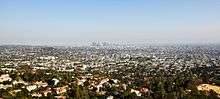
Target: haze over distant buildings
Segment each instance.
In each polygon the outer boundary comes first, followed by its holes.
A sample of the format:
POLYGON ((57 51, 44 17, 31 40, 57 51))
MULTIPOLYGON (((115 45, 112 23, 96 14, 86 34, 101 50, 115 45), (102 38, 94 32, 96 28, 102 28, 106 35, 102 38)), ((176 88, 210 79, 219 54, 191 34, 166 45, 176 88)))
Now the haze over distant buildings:
POLYGON ((167 43, 220 43, 220 29, 220 1, 218 0, 145 0, 111 0, 107 1, 101 0, 82 0, 78 1, 74 0, 67 0, 65 1, 55 0, 2 0, 0 2, 0 44, 19 44, 54 45, 70 45, 75 43, 73 42, 84 43, 88 41, 112 41, 145 42, 149 42, 156 43, 154 42, 167 43))

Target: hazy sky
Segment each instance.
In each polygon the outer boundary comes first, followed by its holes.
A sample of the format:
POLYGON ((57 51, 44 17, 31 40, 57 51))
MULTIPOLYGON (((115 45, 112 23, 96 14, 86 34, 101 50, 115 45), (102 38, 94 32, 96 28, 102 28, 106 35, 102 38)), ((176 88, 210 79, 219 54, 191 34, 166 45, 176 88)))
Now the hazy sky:
POLYGON ((75 41, 86 41, 90 40, 103 41, 144 41, 173 42, 215 42, 220 43, 220 0, 0 0, 0 44, 25 44, 23 43, 32 44, 70 44, 75 41))

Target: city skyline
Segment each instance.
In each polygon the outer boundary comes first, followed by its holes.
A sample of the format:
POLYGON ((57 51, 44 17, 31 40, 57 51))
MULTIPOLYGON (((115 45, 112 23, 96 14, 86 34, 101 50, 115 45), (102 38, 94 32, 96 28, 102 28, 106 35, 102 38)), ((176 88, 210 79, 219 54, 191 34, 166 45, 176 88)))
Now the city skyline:
POLYGON ((202 0, 198 1, 184 0, 177 1, 173 0, 163 1, 164 0, 148 1, 142 0, 138 1, 127 0, 129 1, 120 0, 104 1, 99 0, 65 1, 49 1, 51 0, 46 1, 40 0, 36 1, 32 0, 24 0, 20 1, 16 0, 11 1, 3 0, 0 3, 0 36, 0 44, 22 44, 45 45, 71 45, 75 42, 80 43, 90 41, 116 41, 129 42, 172 43, 220 43, 219 37, 220 37, 219 29, 220 23, 219 19, 220 3, 218 0, 202 0))

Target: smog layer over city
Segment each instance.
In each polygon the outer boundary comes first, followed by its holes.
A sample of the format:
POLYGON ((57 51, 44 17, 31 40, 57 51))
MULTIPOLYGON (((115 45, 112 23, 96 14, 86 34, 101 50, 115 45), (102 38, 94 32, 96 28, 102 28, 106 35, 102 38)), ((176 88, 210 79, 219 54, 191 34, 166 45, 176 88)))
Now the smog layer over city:
POLYGON ((85 99, 220 99, 220 4, 220 0, 0 0, 0 99, 85 99))

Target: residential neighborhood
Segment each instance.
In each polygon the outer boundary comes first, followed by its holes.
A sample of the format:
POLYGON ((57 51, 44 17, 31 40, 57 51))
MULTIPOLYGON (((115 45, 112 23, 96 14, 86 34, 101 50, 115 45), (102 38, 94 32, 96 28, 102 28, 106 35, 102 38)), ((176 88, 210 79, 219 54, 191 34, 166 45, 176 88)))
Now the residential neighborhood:
POLYGON ((173 99, 178 98, 209 97, 207 98, 214 97, 219 98, 220 94, 219 92, 220 88, 219 71, 215 68, 220 68, 220 46, 214 45, 198 45, 188 46, 184 45, 166 46, 116 46, 112 45, 98 46, 93 45, 84 47, 68 47, 64 48, 60 47, 33 46, 13 45, 0 46, 0 98, 11 98, 15 97, 26 98, 54 98, 63 99, 67 98, 86 99, 92 98, 97 99, 119 99, 148 98, 152 99, 159 98, 173 99))

